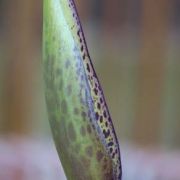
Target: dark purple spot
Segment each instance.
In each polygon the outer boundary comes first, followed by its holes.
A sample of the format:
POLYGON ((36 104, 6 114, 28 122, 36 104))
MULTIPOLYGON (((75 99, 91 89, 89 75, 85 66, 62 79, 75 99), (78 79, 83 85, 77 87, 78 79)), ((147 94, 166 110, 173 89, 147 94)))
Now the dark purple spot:
POLYGON ((87 156, 92 157, 93 155, 93 150, 92 146, 88 146, 85 151, 86 151, 87 156))
POLYGON ((79 113, 79 109, 78 108, 74 108, 74 114, 78 115, 79 113))
POLYGON ((79 29, 77 33, 78 36, 80 36, 80 34, 81 30, 79 29))
POLYGON ((86 54, 83 54, 83 60, 85 60, 86 54))
POLYGON ((88 63, 87 64, 87 69, 89 73, 90 71, 90 67, 88 63))
POLYGON ((98 120, 99 119, 99 115, 97 111, 95 115, 96 116, 96 120, 98 120))
POLYGON ((90 160, 85 157, 83 157, 82 156, 81 161, 86 168, 89 168, 90 164, 90 160))
POLYGON ((103 116, 100 116, 100 121, 102 124, 103 120, 103 116))
POLYGON ((77 21, 77 25, 80 25, 80 21, 77 21))
POLYGON ((98 92, 98 91, 95 87, 94 92, 97 96, 98 92))
POLYGON ((115 144, 113 142, 109 142, 108 145, 109 146, 113 146, 115 144))
POLYGON ((98 151, 96 156, 98 161, 101 161, 104 155, 103 154, 101 151, 98 151))
POLYGON ((107 164, 104 164, 103 167, 104 170, 108 169, 107 168, 107 164))
POLYGON ((103 114, 106 119, 107 115, 107 114, 105 110, 103 114))
POLYGON ((84 48, 82 44, 81 48, 81 52, 83 52, 84 48))
POLYGON ((103 133, 106 139, 109 135, 110 137, 110 132, 109 128, 106 132, 106 130, 103 130, 103 133))
POLYGON ((99 103, 97 103, 97 108, 100 109, 101 108, 101 104, 99 103))
POLYGON ((121 179, 122 175, 122 173, 120 173, 118 177, 118 179, 121 179))
POLYGON ((72 123, 70 123, 68 127, 68 130, 69 138, 73 141, 77 140, 76 139, 76 133, 74 127, 72 123))
POLYGON ((114 179, 113 176, 113 172, 111 171, 106 173, 105 174, 105 179, 103 180, 113 180, 114 179))

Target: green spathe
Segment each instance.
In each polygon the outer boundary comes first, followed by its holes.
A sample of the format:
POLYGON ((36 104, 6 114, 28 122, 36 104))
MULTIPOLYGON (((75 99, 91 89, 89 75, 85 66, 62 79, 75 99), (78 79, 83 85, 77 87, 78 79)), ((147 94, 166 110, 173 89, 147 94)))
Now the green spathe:
POLYGON ((91 90, 89 83, 87 74, 84 68, 83 59, 81 52, 83 50, 79 48, 78 44, 77 33, 75 29, 76 23, 73 17, 74 13, 71 8, 72 1, 64 0, 44 0, 43 27, 43 69, 45 84, 45 93, 49 118, 50 123, 56 147, 68 180, 106 180, 116 179, 114 177, 113 162, 104 145, 102 142, 102 137, 98 134, 96 130, 98 126, 95 120, 94 105, 91 90))

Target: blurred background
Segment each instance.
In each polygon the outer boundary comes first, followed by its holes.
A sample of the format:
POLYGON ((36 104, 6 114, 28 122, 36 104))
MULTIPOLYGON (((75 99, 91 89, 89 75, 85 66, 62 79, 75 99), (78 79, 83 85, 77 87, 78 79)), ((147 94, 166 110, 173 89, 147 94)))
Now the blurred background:
MULTIPOLYGON (((180 180, 180 174, 180 57, 180 0, 175 0, 76 0, 85 35, 93 62, 102 86, 121 145, 122 157, 124 171, 123 180, 180 180)), ((42 24, 42 1, 30 0, 0 0, 0 180, 44 180, 65 179, 52 141, 47 117, 43 86, 41 60, 42 24)))

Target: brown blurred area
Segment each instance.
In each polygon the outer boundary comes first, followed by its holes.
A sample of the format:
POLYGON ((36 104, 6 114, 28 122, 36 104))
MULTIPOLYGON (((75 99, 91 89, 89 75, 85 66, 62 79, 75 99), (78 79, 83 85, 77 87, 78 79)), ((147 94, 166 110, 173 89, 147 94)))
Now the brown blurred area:
POLYGON ((14 1, 2 1, 2 6, 1 7, 3 11, 2 14, 2 33, 1 31, 4 52, 3 50, 2 60, 4 64, 4 69, 3 94, 3 121, 2 119, 3 131, 6 133, 15 133, 20 134, 27 133, 27 127, 32 119, 32 110, 34 102, 34 94, 36 87, 35 87, 37 82, 35 82, 39 74, 38 74, 40 62, 40 55, 42 20, 42 12, 41 1, 16 0, 14 1))
MULTIPOLYGON (((128 141, 143 145, 148 145, 164 146, 167 148, 180 148, 180 115, 179 111, 180 103, 180 84, 179 80, 180 74, 180 55, 179 51, 180 43, 180 35, 179 31, 180 25, 180 4, 178 0, 136 0, 132 1, 128 0, 78 0, 77 5, 84 29, 91 56, 93 61, 107 100, 108 105, 119 137, 121 141, 128 141)), ((49 130, 43 93, 41 66, 42 16, 42 1, 28 0, 0 0, 0 131, 1 135, 8 134, 35 135, 49 136, 49 130)))

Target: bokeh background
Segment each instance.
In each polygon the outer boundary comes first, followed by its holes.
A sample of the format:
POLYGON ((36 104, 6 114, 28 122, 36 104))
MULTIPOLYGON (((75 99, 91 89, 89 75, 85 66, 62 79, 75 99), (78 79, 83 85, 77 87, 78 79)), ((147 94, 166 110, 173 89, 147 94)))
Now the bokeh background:
MULTIPOLYGON (((124 167, 124 180, 180 180, 180 61, 180 0, 76 0, 77 5, 91 56, 102 86, 120 142, 122 151, 122 159, 124 167)), ((36 180, 53 179, 65 180, 62 176, 62 168, 59 172, 59 162, 52 140, 48 122, 44 97, 41 61, 42 57, 41 49, 42 35, 42 1, 32 0, 0 0, 0 180, 25 180, 32 179, 36 180)))

